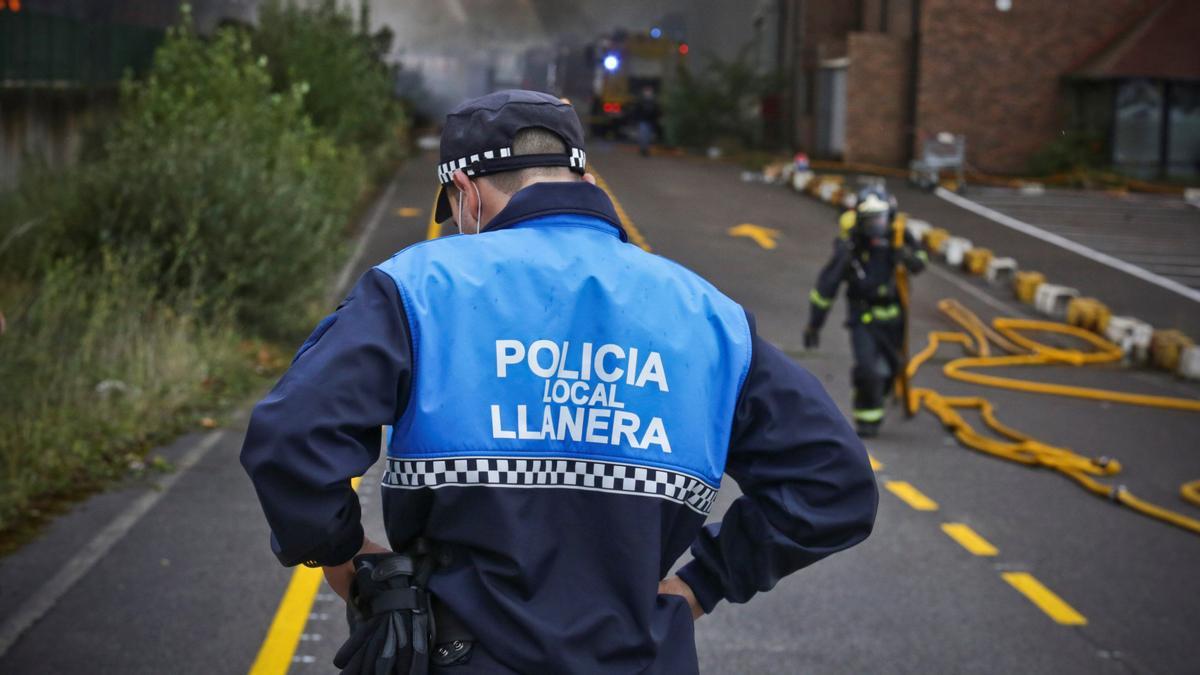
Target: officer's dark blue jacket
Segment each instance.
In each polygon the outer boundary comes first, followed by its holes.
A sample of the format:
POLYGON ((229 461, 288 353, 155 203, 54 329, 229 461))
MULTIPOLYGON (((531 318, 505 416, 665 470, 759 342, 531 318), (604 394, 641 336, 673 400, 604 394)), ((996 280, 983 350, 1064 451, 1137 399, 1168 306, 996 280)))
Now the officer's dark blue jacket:
POLYGON ((519 191, 480 236, 448 237, 410 247, 364 275, 337 311, 318 326, 278 385, 254 410, 241 456, 271 525, 273 548, 283 564, 342 564, 362 543, 359 503, 349 483, 378 460, 382 426, 390 427, 382 491, 389 544, 399 551, 419 535, 451 545, 453 562, 434 576, 430 588, 479 638, 479 648, 462 672, 695 672, 697 668, 691 613, 681 597, 656 595, 657 584, 690 545, 694 559, 678 571, 707 611, 723 599, 743 603, 797 569, 863 540, 873 527, 878 495, 865 450, 817 380, 755 334, 752 317, 692 272, 629 244, 607 195, 587 183, 539 183, 519 191), (742 491, 718 524, 702 527, 724 472, 742 491))

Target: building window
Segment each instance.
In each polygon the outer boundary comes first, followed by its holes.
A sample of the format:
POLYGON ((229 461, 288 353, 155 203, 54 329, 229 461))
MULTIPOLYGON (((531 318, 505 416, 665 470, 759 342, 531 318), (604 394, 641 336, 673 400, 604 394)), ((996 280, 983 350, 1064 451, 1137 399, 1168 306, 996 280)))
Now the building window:
POLYGON ((1170 89, 1169 103, 1168 158, 1168 174, 1173 177, 1200 177, 1200 84, 1172 82, 1170 89))
POLYGON ((1117 90, 1113 143, 1113 161, 1123 170, 1132 175, 1145 178, 1152 178, 1158 173, 1161 161, 1161 142, 1164 93, 1162 83, 1141 79, 1131 79, 1121 83, 1117 90))

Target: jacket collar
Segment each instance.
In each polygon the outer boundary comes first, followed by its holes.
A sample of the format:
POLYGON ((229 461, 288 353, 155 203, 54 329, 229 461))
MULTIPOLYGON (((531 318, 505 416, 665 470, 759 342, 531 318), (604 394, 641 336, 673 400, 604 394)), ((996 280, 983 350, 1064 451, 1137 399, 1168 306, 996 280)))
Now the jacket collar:
POLYGON ((552 182, 536 183, 522 189, 512 196, 509 202, 481 231, 486 232, 510 228, 536 217, 559 214, 574 214, 597 218, 614 228, 621 241, 628 242, 628 237, 607 194, 598 187, 582 181, 574 182, 552 182))

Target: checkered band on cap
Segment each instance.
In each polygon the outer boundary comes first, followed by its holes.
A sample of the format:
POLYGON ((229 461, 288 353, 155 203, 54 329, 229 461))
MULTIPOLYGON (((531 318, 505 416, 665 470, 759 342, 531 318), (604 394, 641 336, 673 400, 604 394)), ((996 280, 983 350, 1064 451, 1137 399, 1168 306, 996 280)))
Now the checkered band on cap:
POLYGON ((584 150, 576 148, 570 148, 570 167, 575 168, 584 169, 586 166, 586 153, 584 150))
POLYGON ((403 489, 434 489, 451 486, 483 486, 517 488, 556 488, 598 491, 661 498, 684 505, 701 514, 707 515, 715 499, 717 488, 689 475, 666 469, 628 464, 577 459, 573 458, 448 457, 433 459, 410 459, 388 458, 382 482, 383 487, 403 489))
MULTIPOLYGON (((509 158, 513 156, 511 147, 505 147, 476 154, 442 163, 437 165, 438 182, 443 185, 449 184, 452 180, 452 176, 455 171, 461 169, 469 176, 476 176, 476 171, 471 167, 477 162, 489 160, 509 158)), ((571 147, 569 153, 568 160, 570 168, 582 170, 586 168, 586 152, 579 148, 571 147)))

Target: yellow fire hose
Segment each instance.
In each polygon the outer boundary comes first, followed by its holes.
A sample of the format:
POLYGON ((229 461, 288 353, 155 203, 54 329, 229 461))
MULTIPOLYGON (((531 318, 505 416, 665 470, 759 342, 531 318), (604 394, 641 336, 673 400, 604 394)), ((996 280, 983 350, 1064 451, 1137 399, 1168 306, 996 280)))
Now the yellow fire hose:
MULTIPOLYGON (((991 368, 1018 365, 1084 365, 1119 361, 1123 355, 1117 346, 1084 329, 1055 322, 997 317, 990 328, 973 313, 953 300, 942 300, 938 308, 966 332, 936 331, 929 333, 929 344, 909 361, 905 374, 910 381, 923 363, 932 357, 942 343, 960 344, 970 356, 957 358, 942 366, 945 376, 964 382, 1019 391, 1180 410, 1200 412, 1200 401, 1176 397, 1154 396, 1016 379, 971 372, 966 369, 991 368), (1092 345, 1093 351, 1057 348, 1030 338, 1025 331, 1051 332, 1080 339, 1092 345), (991 356, 989 342, 1011 354, 1004 356, 991 356)), ((1092 493, 1144 514, 1200 535, 1200 520, 1145 501, 1131 494, 1124 486, 1106 484, 1095 478, 1116 475, 1122 467, 1115 459, 1085 457, 1065 448, 1045 444, 998 421, 991 403, 979 396, 944 396, 929 388, 911 388, 905 400, 906 414, 915 414, 922 406, 936 416, 961 444, 991 455, 1030 466, 1041 466, 1060 472, 1092 493), (965 409, 977 409, 985 425, 1002 439, 979 433, 958 412, 965 409)), ((1200 507, 1200 479, 1181 486, 1181 498, 1200 507)))

